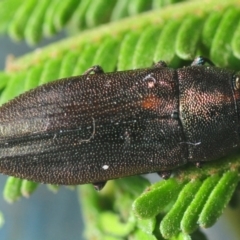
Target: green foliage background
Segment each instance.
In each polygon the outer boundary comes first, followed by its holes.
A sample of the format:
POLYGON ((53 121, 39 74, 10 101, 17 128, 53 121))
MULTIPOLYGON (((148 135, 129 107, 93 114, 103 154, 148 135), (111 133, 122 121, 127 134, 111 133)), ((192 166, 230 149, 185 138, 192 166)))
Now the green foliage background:
MULTIPOLYGON (((101 65, 106 72, 110 71, 131 69, 151 66, 153 62, 164 60, 172 67, 179 67, 189 64, 195 56, 202 55, 210 58, 217 66, 239 70, 240 58, 240 2, 236 0, 186 1, 154 0, 150 1, 140 0, 131 1, 125 0, 118 1, 90 0, 79 1, 73 0, 43 0, 39 1, 35 0, 2 0, 0 4, 0 33, 9 34, 13 39, 26 41, 30 44, 37 44, 44 37, 49 37, 64 29, 68 34, 67 38, 7 63, 6 71, 0 73, 1 104, 25 91, 47 82, 61 78, 81 74, 90 67, 96 64, 101 65)), ((200 169, 190 166, 176 171, 174 178, 151 185, 147 180, 141 177, 133 177, 109 182, 104 190, 99 193, 95 192, 92 187, 87 185, 77 187, 81 193, 86 227, 86 236, 90 239, 166 239, 205 239, 198 227, 210 227, 215 223, 234 193, 239 180, 239 166, 240 162, 237 155, 233 155, 221 160, 205 165, 200 169)), ((5 199, 12 202, 22 196, 29 196, 37 187, 36 183, 9 177, 4 192, 5 199)), ((52 189, 57 189, 57 186, 48 186, 52 189)))

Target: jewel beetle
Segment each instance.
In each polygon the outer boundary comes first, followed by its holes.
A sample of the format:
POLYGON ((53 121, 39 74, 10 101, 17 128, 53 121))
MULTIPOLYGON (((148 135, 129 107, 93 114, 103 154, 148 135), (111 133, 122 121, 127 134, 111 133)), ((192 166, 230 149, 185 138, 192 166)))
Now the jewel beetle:
POLYGON ((167 177, 171 171, 190 162, 197 164, 202 162, 215 160, 240 147, 239 131, 240 107, 240 72, 214 67, 211 61, 202 57, 197 57, 190 66, 177 69, 170 68, 162 61, 149 68, 109 73, 104 73, 101 67, 95 66, 86 71, 84 75, 63 79, 40 86, 19 96, 0 107, 0 173, 39 182, 68 185, 92 183, 99 189, 110 179, 153 172, 157 172, 167 177))

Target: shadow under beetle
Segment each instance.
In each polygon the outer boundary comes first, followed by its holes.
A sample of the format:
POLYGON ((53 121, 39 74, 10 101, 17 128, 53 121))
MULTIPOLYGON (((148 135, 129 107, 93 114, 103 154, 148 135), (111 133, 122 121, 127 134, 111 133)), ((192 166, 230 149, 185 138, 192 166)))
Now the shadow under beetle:
POLYGON ((80 76, 67 78, 43 85, 19 96, 0 107, 0 172, 9 175, 39 182, 57 184, 76 184, 93 183, 97 189, 102 188, 107 180, 122 177, 152 172, 162 173, 163 177, 168 177, 172 170, 189 162, 197 163, 214 160, 224 156, 240 146, 239 132, 240 106, 240 73, 211 66, 203 66, 205 62, 212 63, 208 60, 200 57, 195 59, 191 66, 177 69, 168 68, 164 62, 157 63, 154 67, 120 72, 106 73, 98 66, 90 68, 84 75, 80 76))

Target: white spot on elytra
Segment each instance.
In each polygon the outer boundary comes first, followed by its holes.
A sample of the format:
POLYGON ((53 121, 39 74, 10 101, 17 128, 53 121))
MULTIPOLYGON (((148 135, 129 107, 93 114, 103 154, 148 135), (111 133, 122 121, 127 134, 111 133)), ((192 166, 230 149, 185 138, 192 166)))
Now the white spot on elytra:
POLYGON ((146 76, 143 80, 146 81, 147 79, 148 83, 148 88, 153 88, 155 86, 156 80, 152 75, 153 74, 150 74, 146 76))
POLYGON ((195 142, 197 143, 191 142, 180 142, 180 144, 186 144, 190 145, 197 146, 201 144, 201 142, 195 142))
POLYGON ((104 165, 101 167, 105 170, 106 170, 110 167, 108 165, 104 165))

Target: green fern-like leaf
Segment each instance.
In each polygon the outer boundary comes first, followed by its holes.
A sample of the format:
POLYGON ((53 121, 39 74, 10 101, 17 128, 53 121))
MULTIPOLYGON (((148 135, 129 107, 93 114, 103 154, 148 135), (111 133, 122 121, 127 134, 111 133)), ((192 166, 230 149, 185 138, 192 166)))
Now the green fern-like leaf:
POLYGON ((150 0, 148 1, 143 0, 129 1, 120 1, 114 0, 110 1, 94 0, 96 1, 83 0, 85 1, 67 0, 63 1, 55 0, 50 1, 44 0, 39 1, 37 0, 25 0, 24 2, 16 0, 4 0, 0 2, 0 32, 7 32, 13 39, 18 40, 26 39, 28 43, 35 44, 45 36, 50 36, 60 31, 68 24, 70 28, 78 30, 93 27, 111 21, 115 21, 131 15, 135 15, 148 10, 160 8, 169 4, 176 2, 180 2, 180 0, 170 1, 159 0, 155 1, 150 0))
POLYGON ((163 212, 167 212, 160 225, 160 230, 163 236, 168 239, 177 235, 180 230, 185 233, 189 234, 195 231, 200 226, 205 228, 211 226, 215 223, 230 199, 239 181, 239 170, 240 164, 238 156, 234 155, 224 159, 204 165, 200 170, 193 166, 177 171, 175 178, 152 185, 143 195, 136 199, 133 205, 133 210, 138 217, 145 219, 150 219, 163 212), (170 203, 171 210, 167 211, 170 203))
MULTIPOLYGON (((211 58, 217 66, 239 69, 240 49, 239 38, 240 32, 238 16, 240 9, 240 5, 237 0, 223 1, 193 1, 167 7, 161 10, 150 11, 144 14, 107 24, 97 28, 85 31, 80 34, 49 46, 8 63, 6 72, 0 73, 1 80, 0 88, 4 90, 0 98, 1 104, 25 91, 47 82, 60 78, 81 74, 91 66, 97 64, 102 66, 105 71, 123 70, 142 67, 147 67, 160 60, 166 61, 170 67, 178 67, 188 64, 196 55, 203 54, 211 58)), ((239 159, 235 157, 229 157, 223 160, 204 165, 200 170, 195 167, 185 167, 177 172, 174 178, 151 185, 145 180, 139 177, 110 181, 102 193, 96 193, 91 186, 79 186, 86 221, 87 235, 101 237, 105 239, 122 239, 130 236, 134 239, 159 239, 163 237, 171 239, 190 239, 190 234, 194 240, 193 232, 200 227, 209 227, 215 223, 231 197, 239 180, 239 159), (146 191, 139 197, 147 186, 146 191)), ((105 9, 103 1, 96 1, 96 6, 91 7, 93 1, 82 1, 76 6, 70 1, 64 1, 59 5, 57 0, 51 1, 39 1, 37 10, 33 0, 28 0, 25 6, 16 0, 16 10, 12 4, 9 5, 9 13, 0 14, 0 29, 6 29, 17 39, 27 38, 31 42, 37 42, 44 34, 49 35, 58 31, 69 21, 75 21, 84 28, 108 21, 117 10, 116 5, 120 8, 117 19, 144 11, 160 5, 158 1, 151 1, 151 5, 139 0, 130 12, 129 8, 134 5, 128 1, 121 3, 113 1, 106 19, 100 19, 99 9, 105 9), (49 16, 58 8, 54 22, 49 16), (8 26, 5 21, 13 14, 13 19, 8 26), (71 11, 73 18, 68 16, 71 11), (83 15, 77 16, 80 11, 83 15)), ((9 177, 4 193, 5 198, 9 201, 14 201, 21 196, 29 196, 36 188, 38 184, 9 177)), ((55 190, 59 187, 49 186, 55 190)), ((6 4, 3 0, 0 6, 6 4)), ((8 1, 13 4, 13 0, 8 1)))

